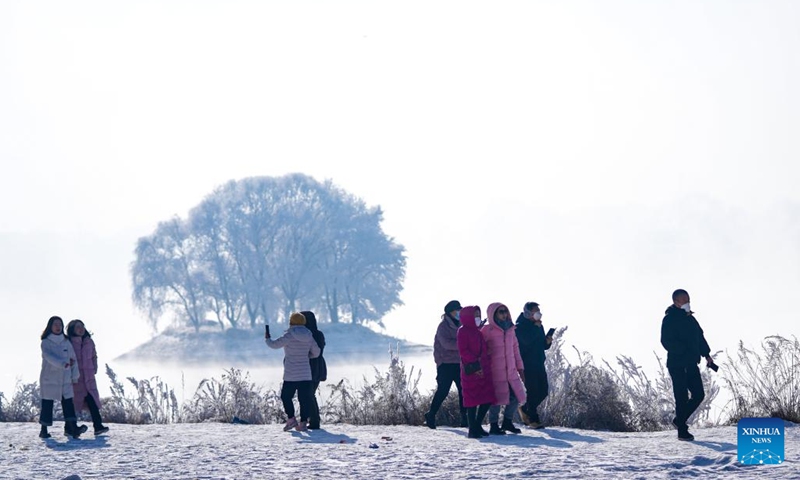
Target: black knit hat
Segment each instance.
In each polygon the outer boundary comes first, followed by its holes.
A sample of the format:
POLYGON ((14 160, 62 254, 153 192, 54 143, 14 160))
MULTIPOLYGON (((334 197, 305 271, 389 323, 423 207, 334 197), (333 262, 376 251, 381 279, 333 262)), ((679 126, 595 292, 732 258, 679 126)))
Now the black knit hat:
POLYGON ((456 300, 452 300, 446 304, 444 308, 444 312, 447 313, 457 310, 461 310, 462 308, 460 302, 456 300))

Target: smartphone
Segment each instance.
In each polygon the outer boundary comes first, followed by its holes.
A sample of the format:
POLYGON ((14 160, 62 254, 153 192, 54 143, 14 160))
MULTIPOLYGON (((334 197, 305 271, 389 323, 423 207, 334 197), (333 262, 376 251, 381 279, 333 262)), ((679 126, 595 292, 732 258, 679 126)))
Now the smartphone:
POLYGON ((546 336, 548 337, 552 337, 556 330, 555 328, 550 328, 547 333, 546 336))
POLYGON ((708 364, 708 368, 712 369, 715 372, 717 372, 719 368, 715 363, 710 363, 712 364, 708 364))
POLYGON ((268 339, 270 336, 270 331, 269 326, 267 323, 265 326, 265 334, 268 339))

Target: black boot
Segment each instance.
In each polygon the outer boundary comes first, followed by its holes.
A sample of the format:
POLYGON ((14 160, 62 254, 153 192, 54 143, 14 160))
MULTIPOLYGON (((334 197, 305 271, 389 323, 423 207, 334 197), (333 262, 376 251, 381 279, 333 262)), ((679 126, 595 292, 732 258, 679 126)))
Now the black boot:
POLYGON ((486 414, 489 409, 489 404, 485 404, 478 407, 476 411, 476 419, 477 429, 483 437, 489 436, 489 432, 488 432, 482 427, 486 414))
POLYGON ((682 441, 694 441, 694 436, 688 431, 688 427, 683 427, 685 428, 680 428, 678 431, 678 439, 682 441))
POLYGON ((109 428, 101 424, 94 426, 94 434, 95 436, 103 434, 108 432, 109 428))
POLYGON ((505 431, 498 426, 500 425, 496 422, 492 422, 494 423, 490 423, 490 427, 489 434, 494 435, 505 435, 505 431))
MULTIPOLYGON (((76 424, 75 429, 78 433, 78 435, 82 434, 88 431, 88 426, 84 425, 77 426, 77 422, 73 422, 76 424)), ((71 436, 72 434, 69 429, 67 423, 68 422, 65 422, 64 433, 67 436, 71 436)))
MULTIPOLYGON (((75 439, 79 438, 82 432, 80 427, 78 427, 76 421, 65 421, 65 434, 75 439)), ((82 426, 87 429, 89 427, 82 426)))
POLYGON ((47 426, 43 425, 42 425, 40 430, 39 437, 40 438, 44 439, 49 438, 51 438, 51 436, 48 432, 48 430, 47 426))
POLYGON ((430 412, 426 412, 424 416, 425 418, 425 425, 432 429, 436 429, 435 415, 430 412))
POLYGON ((505 431, 510 432, 516 434, 520 434, 521 430, 514 426, 512 420, 505 417, 501 428, 505 431))
POLYGON ((466 416, 468 424, 468 438, 473 438, 475 439, 482 438, 481 434, 478 430, 479 426, 477 422, 476 413, 476 407, 471 407, 466 409, 466 416))

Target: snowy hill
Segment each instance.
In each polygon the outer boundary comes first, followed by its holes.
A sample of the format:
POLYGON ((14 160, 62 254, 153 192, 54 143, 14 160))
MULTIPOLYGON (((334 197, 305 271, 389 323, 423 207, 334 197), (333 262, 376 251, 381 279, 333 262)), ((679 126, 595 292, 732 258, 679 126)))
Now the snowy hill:
MULTIPOLYGON (((270 355, 263 339, 264 331, 230 329, 222 332, 218 327, 207 326, 202 328, 198 334, 191 328, 175 328, 166 330, 140 346, 116 358, 115 361, 132 362, 136 361, 157 362, 179 362, 183 364, 195 365, 227 363, 241 365, 262 365, 266 363, 280 363, 283 359, 283 355, 270 355)), ((379 333, 361 325, 345 324, 324 324, 320 326, 326 338, 325 358, 334 362, 345 359, 349 361, 360 360, 386 359, 389 348, 399 346, 402 353, 409 354, 423 353, 432 351, 432 347, 414 344, 379 333)), ((286 327, 272 325, 271 330, 274 339, 284 332, 286 327)))
POLYGON ((133 425, 111 424, 108 436, 68 440, 58 432, 63 424, 57 421, 52 430, 54 437, 45 441, 38 439, 38 423, 0 423, 0 444, 3 450, 0 478, 27 479, 62 479, 72 474, 84 479, 259 479, 282 478, 414 479, 521 478, 600 479, 700 478, 705 479, 800 479, 800 426, 786 422, 785 453, 786 461, 779 465, 744 466, 737 462, 737 434, 735 426, 694 429, 696 442, 678 442, 674 432, 614 433, 558 428, 535 430, 524 428, 521 435, 490 436, 480 441, 466 438, 466 429, 442 428, 431 430, 423 427, 326 425, 320 431, 284 433, 279 425, 240 425, 213 423, 157 425, 133 425))

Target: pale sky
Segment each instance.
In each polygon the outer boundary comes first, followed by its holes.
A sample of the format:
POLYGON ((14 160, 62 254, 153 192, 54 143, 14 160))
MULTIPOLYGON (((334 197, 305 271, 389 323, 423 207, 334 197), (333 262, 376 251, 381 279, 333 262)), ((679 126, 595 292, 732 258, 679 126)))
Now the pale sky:
MULTIPOLYGON (((12 339, 0 353, 2 363, 39 366, 38 336, 50 315, 85 319, 106 362, 150 337, 143 315, 132 308, 128 270, 135 242, 171 216, 183 216, 217 186, 231 179, 298 172, 332 182, 385 211, 384 230, 407 248, 408 267, 402 306, 386 318, 388 333, 431 345, 442 308, 449 299, 483 306, 501 300, 517 313, 527 299, 541 302, 545 326, 570 326, 567 342, 608 361, 623 353, 652 368, 654 351, 665 356, 658 341, 661 318, 674 288, 686 288, 713 349, 735 349, 739 339, 751 344, 770 334, 797 334, 796 293, 800 284, 800 146, 795 138, 800 125, 800 4, 791 1, 583 2, 360 2, 160 1, 37 2, 5 0, 0 5, 0 305, 12 339)), ((13 370, 0 379, 0 392, 15 374, 13 370)))

